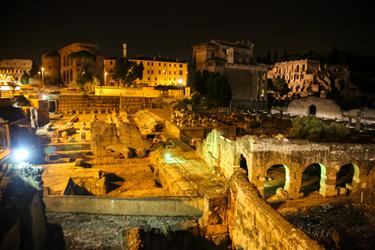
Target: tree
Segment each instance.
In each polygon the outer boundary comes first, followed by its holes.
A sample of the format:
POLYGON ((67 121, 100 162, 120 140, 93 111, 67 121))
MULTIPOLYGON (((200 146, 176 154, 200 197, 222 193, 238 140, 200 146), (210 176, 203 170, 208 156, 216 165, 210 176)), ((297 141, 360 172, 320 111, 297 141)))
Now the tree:
POLYGON ((274 55, 273 62, 275 63, 279 61, 279 55, 277 50, 275 50, 274 55))
POLYGON ((113 76, 116 81, 119 81, 124 84, 128 86, 132 84, 133 84, 136 79, 142 79, 143 77, 143 73, 144 67, 142 63, 138 64, 135 62, 130 61, 126 58, 122 57, 116 60, 114 70, 114 74, 113 76))
POLYGON ((81 90, 84 90, 86 84, 91 82, 93 80, 95 69, 95 65, 96 55, 93 53, 88 51, 82 50, 80 51, 74 52, 70 54, 70 59, 75 59, 78 67, 76 82, 81 90))
POLYGON ((272 89, 277 92, 281 95, 286 95, 289 91, 288 85, 287 84, 285 80, 279 76, 277 77, 272 79, 272 86, 270 86, 271 88, 272 89))
POLYGON ((269 49, 267 52, 266 60, 266 64, 271 64, 272 62, 271 56, 271 52, 269 49))
POLYGON ((33 61, 32 66, 30 70, 29 75, 31 77, 35 77, 38 73, 39 68, 38 65, 34 62, 33 61))
POLYGON ((22 77, 21 75, 20 82, 23 84, 28 84, 29 82, 29 78, 30 78, 29 74, 25 71, 24 70, 22 77))

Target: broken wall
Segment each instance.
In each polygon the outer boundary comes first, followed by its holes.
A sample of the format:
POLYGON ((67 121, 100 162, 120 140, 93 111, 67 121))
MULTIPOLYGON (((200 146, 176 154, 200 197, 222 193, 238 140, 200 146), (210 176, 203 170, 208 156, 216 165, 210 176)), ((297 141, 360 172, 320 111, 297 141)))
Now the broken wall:
POLYGON ((300 230, 296 228, 282 217, 278 212, 268 205, 264 199, 259 194, 256 189, 239 170, 231 176, 230 185, 230 191, 228 219, 228 227, 233 249, 279 249, 292 250, 299 249, 313 250, 324 249, 317 242, 311 239, 300 230))

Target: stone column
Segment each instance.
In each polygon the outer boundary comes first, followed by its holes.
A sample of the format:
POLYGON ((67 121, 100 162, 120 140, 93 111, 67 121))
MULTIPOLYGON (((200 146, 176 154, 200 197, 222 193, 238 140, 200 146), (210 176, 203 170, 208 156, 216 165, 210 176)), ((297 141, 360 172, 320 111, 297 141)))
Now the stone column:
MULTIPOLYGON (((300 171, 289 171, 289 177, 286 176, 286 182, 288 177, 289 178, 289 182, 288 186, 286 190, 288 192, 289 196, 289 198, 294 199, 300 198, 299 197, 300 190, 302 178, 302 172, 300 171)), ((293 169, 299 169, 297 168, 290 168, 293 169)))
POLYGON ((322 196, 327 197, 332 197, 337 195, 336 184, 336 174, 339 169, 340 169, 340 165, 339 164, 334 162, 335 163, 330 163, 328 167, 327 165, 326 168, 325 178, 321 178, 320 184, 320 188, 319 192, 322 196))

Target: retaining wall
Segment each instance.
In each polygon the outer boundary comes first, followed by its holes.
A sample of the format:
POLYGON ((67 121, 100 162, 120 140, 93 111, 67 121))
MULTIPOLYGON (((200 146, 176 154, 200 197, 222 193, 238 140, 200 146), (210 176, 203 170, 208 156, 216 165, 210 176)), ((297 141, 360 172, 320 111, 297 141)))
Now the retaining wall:
POLYGON ((86 196, 45 196, 44 201, 47 212, 78 213, 99 214, 122 215, 145 216, 201 216, 203 211, 204 205, 203 198, 178 197, 158 198, 144 198, 140 199, 136 198, 116 198, 108 197, 86 196))
POLYGON ((324 249, 315 241, 310 238, 302 231, 296 228, 285 219, 275 210, 262 199, 255 186, 248 181, 243 173, 236 171, 232 176, 230 182, 230 191, 229 208, 228 223, 229 231, 232 243, 234 249, 263 249, 304 250, 313 250, 324 249))

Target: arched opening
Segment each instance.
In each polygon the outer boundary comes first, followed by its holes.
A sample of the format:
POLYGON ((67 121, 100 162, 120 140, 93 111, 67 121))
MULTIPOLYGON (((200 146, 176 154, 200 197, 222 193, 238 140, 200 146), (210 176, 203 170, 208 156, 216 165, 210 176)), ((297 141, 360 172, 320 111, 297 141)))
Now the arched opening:
POLYGON ((315 117, 316 113, 316 110, 317 112, 316 107, 315 105, 310 105, 309 108, 309 115, 314 115, 315 117))
POLYGON ((354 186, 359 183, 359 169, 357 165, 353 164, 347 164, 343 166, 342 166, 336 175, 336 188, 341 187, 346 187, 346 184, 351 184, 349 185, 354 186))
POLYGON ((266 175, 266 179, 264 183, 264 188, 263 193, 265 198, 267 198, 275 194, 278 188, 285 188, 283 189, 288 190, 289 186, 289 170, 287 166, 283 165, 279 164, 281 165, 274 165, 267 169, 266 175))
POLYGON ((302 173, 302 179, 300 188, 300 192, 303 192, 305 196, 315 191, 320 191, 321 187, 325 186, 324 185, 325 177, 325 172, 326 174, 325 168, 322 164, 316 163, 309 165, 302 173))
POLYGON ((240 168, 245 170, 247 174, 248 172, 248 168, 246 159, 241 153, 239 160, 239 164, 240 168))

